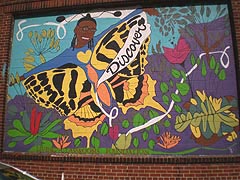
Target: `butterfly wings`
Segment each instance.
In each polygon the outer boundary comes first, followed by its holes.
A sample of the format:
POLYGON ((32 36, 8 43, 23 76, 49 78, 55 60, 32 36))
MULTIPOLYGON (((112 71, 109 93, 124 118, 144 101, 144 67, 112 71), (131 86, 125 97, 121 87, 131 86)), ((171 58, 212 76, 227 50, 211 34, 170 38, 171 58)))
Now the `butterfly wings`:
POLYGON ((62 115, 71 117, 72 121, 79 125, 90 126, 97 123, 98 121, 102 121, 105 117, 101 111, 95 103, 92 97, 92 86, 88 80, 85 73, 83 69, 73 64, 66 64, 66 65, 46 71, 35 74, 27 78, 23 83, 25 87, 28 94, 34 99, 36 103, 46 108, 52 108, 58 111, 62 115))

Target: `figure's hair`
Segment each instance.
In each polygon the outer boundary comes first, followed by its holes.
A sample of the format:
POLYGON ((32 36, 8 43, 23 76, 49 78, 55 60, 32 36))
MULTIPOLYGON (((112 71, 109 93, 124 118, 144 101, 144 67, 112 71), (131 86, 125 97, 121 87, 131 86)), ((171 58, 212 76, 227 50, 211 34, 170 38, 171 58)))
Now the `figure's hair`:
MULTIPOLYGON (((97 24, 95 19, 91 17, 92 16, 88 13, 87 15, 80 19, 78 21, 75 28, 81 23, 79 22, 86 21, 93 21, 91 22, 95 23, 95 26, 97 24)), ((76 38, 77 38, 75 33, 74 32, 74 36, 71 42, 71 49, 72 47, 74 51, 74 47, 76 42, 76 38)), ((90 49, 92 49, 94 45, 94 43, 93 38, 90 42, 89 40, 88 47, 90 49)))

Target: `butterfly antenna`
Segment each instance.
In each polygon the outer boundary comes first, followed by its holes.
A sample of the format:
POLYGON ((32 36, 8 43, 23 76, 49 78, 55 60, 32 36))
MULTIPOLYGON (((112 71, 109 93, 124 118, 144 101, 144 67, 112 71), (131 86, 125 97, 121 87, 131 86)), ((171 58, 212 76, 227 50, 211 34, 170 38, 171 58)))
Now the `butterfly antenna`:
MULTIPOLYGON (((79 15, 80 14, 75 14, 70 20, 66 20, 66 17, 64 16, 58 16, 56 19, 56 21, 60 23, 64 21, 68 22, 67 23, 72 21, 75 17, 79 15)), ((114 15, 115 17, 119 17, 123 14, 119 11, 115 11, 114 13, 107 11, 103 11, 102 13, 97 16, 96 16, 92 18, 97 18, 102 16, 104 13, 108 13, 114 15)), ((83 18, 84 16, 85 18, 85 16, 81 14, 83 18)))
POLYGON ((114 15, 115 17, 119 17, 123 14, 119 11, 115 11, 114 13, 107 11, 103 11, 102 13, 97 16, 96 16, 92 18, 97 18, 102 16, 104 13, 108 13, 114 15))
MULTIPOLYGON (((66 16, 58 16, 56 19, 56 21, 60 23, 64 21, 66 21, 68 23, 72 21, 75 17, 79 15, 80 14, 75 14, 71 19, 67 21, 65 17, 66 16)), ((81 14, 83 18, 85 16, 81 14)))

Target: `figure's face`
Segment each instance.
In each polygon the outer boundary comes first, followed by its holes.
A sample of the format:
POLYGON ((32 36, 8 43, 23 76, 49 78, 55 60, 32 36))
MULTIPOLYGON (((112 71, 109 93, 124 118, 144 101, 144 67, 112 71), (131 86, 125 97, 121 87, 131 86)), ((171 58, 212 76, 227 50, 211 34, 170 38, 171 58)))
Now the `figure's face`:
POLYGON ((91 41, 95 33, 96 29, 96 24, 94 22, 90 21, 86 21, 88 20, 84 21, 83 21, 79 23, 77 27, 76 27, 74 31, 76 35, 77 39, 77 43, 76 47, 79 48, 84 46, 90 41, 91 41))

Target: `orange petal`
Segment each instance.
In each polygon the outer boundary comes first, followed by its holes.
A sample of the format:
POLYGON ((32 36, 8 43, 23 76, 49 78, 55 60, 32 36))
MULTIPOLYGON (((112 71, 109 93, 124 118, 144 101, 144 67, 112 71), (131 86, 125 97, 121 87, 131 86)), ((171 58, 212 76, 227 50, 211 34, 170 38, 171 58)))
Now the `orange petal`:
POLYGON ((108 106, 110 106, 111 101, 110 99, 110 95, 107 88, 105 84, 103 84, 103 83, 99 85, 97 91, 99 97, 102 102, 108 106))
POLYGON ((71 142, 66 142, 68 143, 64 143, 62 148, 65 148, 70 145, 71 142))
POLYGON ((178 143, 179 142, 174 142, 176 143, 168 144, 167 149, 169 149, 177 145, 178 143))
POLYGON ((64 136, 64 140, 63 143, 66 143, 69 137, 70 136, 64 136))
POLYGON ((167 149, 167 148, 165 144, 157 143, 157 144, 163 148, 167 149))
POLYGON ((61 146, 56 140, 52 140, 52 141, 56 148, 61 149, 61 146))

